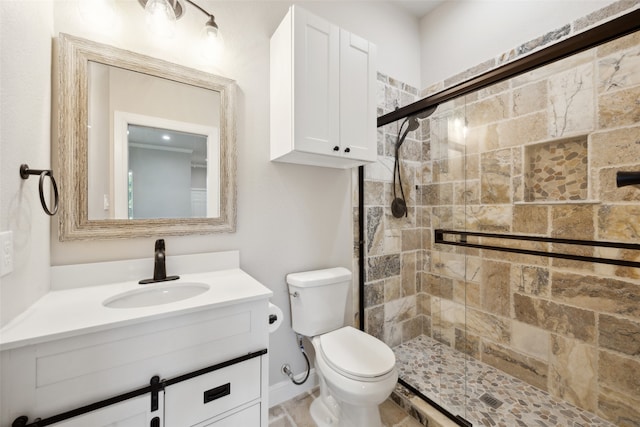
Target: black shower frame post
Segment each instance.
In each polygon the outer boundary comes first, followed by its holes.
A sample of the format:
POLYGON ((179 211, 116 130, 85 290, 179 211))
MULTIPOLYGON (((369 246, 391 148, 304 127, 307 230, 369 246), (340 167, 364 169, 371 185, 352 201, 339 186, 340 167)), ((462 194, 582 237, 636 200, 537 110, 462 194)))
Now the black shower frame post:
MULTIPOLYGON (((437 93, 378 117, 377 122, 378 128, 438 106, 440 104, 541 67, 635 32, 640 30, 640 8, 566 39, 532 53, 437 93)), ((359 323, 360 329, 364 331, 365 318, 364 295, 366 276, 365 260, 364 211, 364 166, 359 166, 358 171, 359 217, 358 221, 359 237, 359 323)), ((440 411, 446 416, 460 426, 469 426, 468 421, 458 416, 452 414, 400 378, 399 382, 440 411)))

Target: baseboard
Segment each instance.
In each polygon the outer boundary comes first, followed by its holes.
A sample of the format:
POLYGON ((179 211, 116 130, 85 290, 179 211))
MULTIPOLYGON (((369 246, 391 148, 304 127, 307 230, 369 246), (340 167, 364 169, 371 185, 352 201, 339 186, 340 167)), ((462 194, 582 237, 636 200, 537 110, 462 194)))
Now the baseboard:
MULTIPOLYGON (((312 368, 309 377, 305 383, 301 385, 295 385, 290 379, 286 378, 282 381, 272 385, 269 388, 269 406, 270 408, 293 398, 300 394, 307 392, 317 386, 318 382, 317 376, 315 373, 315 368, 312 368)), ((294 378, 298 381, 303 379, 305 374, 303 373, 294 378)))

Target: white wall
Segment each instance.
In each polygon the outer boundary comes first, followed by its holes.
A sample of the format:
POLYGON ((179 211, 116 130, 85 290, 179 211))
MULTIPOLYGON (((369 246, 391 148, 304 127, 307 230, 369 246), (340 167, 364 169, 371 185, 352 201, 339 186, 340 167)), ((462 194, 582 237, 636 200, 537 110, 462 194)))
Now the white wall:
MULTIPOLYGON (((148 257, 152 256, 154 237, 119 241, 58 242, 56 234, 56 217, 49 235, 49 220, 41 210, 37 197, 37 182, 30 180, 24 189, 17 172, 20 161, 27 161, 35 167, 46 167, 49 163, 49 128, 51 35, 64 32, 233 78, 238 83, 238 220, 236 233, 203 236, 167 237, 168 273, 171 273, 171 255, 239 249, 243 269, 274 291, 273 302, 283 308, 286 318, 283 326, 271 338, 271 384, 284 380, 278 369, 285 362, 291 364, 295 372, 302 372, 304 364, 290 327, 288 295, 283 278, 290 272, 334 266, 351 267, 353 239, 352 235, 351 172, 269 162, 269 38, 288 9, 290 2, 203 2, 215 15, 226 41, 226 56, 220 65, 213 67, 200 62, 192 45, 205 19, 192 8, 178 23, 175 38, 163 44, 155 43, 144 30, 144 15, 136 0, 117 1, 120 23, 106 33, 80 19, 74 0, 11 1, 1 0, 2 16, 2 168, 0 172, 2 211, 1 227, 19 232, 16 271, 2 280, 2 325, 21 312, 48 289, 49 247, 53 265, 148 257), (18 222, 12 215, 19 208, 26 212, 18 222)), ((418 85, 419 81, 419 62, 417 56, 419 36, 417 20, 380 2, 303 2, 310 10, 378 44, 381 72, 418 85), (391 36, 384 22, 398 31, 391 36)))
POLYGON ((32 1, 0 1, 0 223, 0 231, 12 230, 13 234, 14 260, 14 271, 0 279, 0 326, 21 312, 49 290, 49 259, 50 253, 49 238, 50 220, 41 208, 38 193, 38 176, 23 181, 18 174, 20 164, 25 163, 35 169, 50 169, 50 98, 51 40, 53 25, 52 4, 32 1))
POLYGON ((498 56, 526 42, 557 29, 613 2, 609 0, 482 0, 448 0, 420 20, 421 45, 421 88, 425 88, 498 56))

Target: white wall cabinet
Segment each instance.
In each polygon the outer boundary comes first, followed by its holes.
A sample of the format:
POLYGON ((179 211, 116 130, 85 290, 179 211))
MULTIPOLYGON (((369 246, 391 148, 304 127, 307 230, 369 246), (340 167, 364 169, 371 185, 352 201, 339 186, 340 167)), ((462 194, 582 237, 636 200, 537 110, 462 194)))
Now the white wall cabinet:
POLYGON ((271 39, 270 112, 271 160, 337 168, 349 168, 376 161, 376 49, 375 45, 294 5, 290 9, 271 39))

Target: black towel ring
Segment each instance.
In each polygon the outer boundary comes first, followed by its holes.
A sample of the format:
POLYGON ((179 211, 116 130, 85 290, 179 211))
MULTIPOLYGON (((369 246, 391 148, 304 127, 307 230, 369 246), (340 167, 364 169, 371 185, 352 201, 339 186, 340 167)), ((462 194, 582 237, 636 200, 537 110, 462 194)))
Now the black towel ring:
POLYGON ((59 195, 57 185, 51 170, 42 170, 30 169, 27 164, 22 164, 20 167, 20 175, 23 179, 27 179, 31 175, 40 175, 39 186, 39 194, 41 203, 45 213, 51 216, 55 215, 58 211, 59 199, 59 195), (54 194, 54 203, 53 210, 49 209, 45 201, 43 185, 44 187, 44 180, 46 176, 49 176, 52 186, 54 194))

